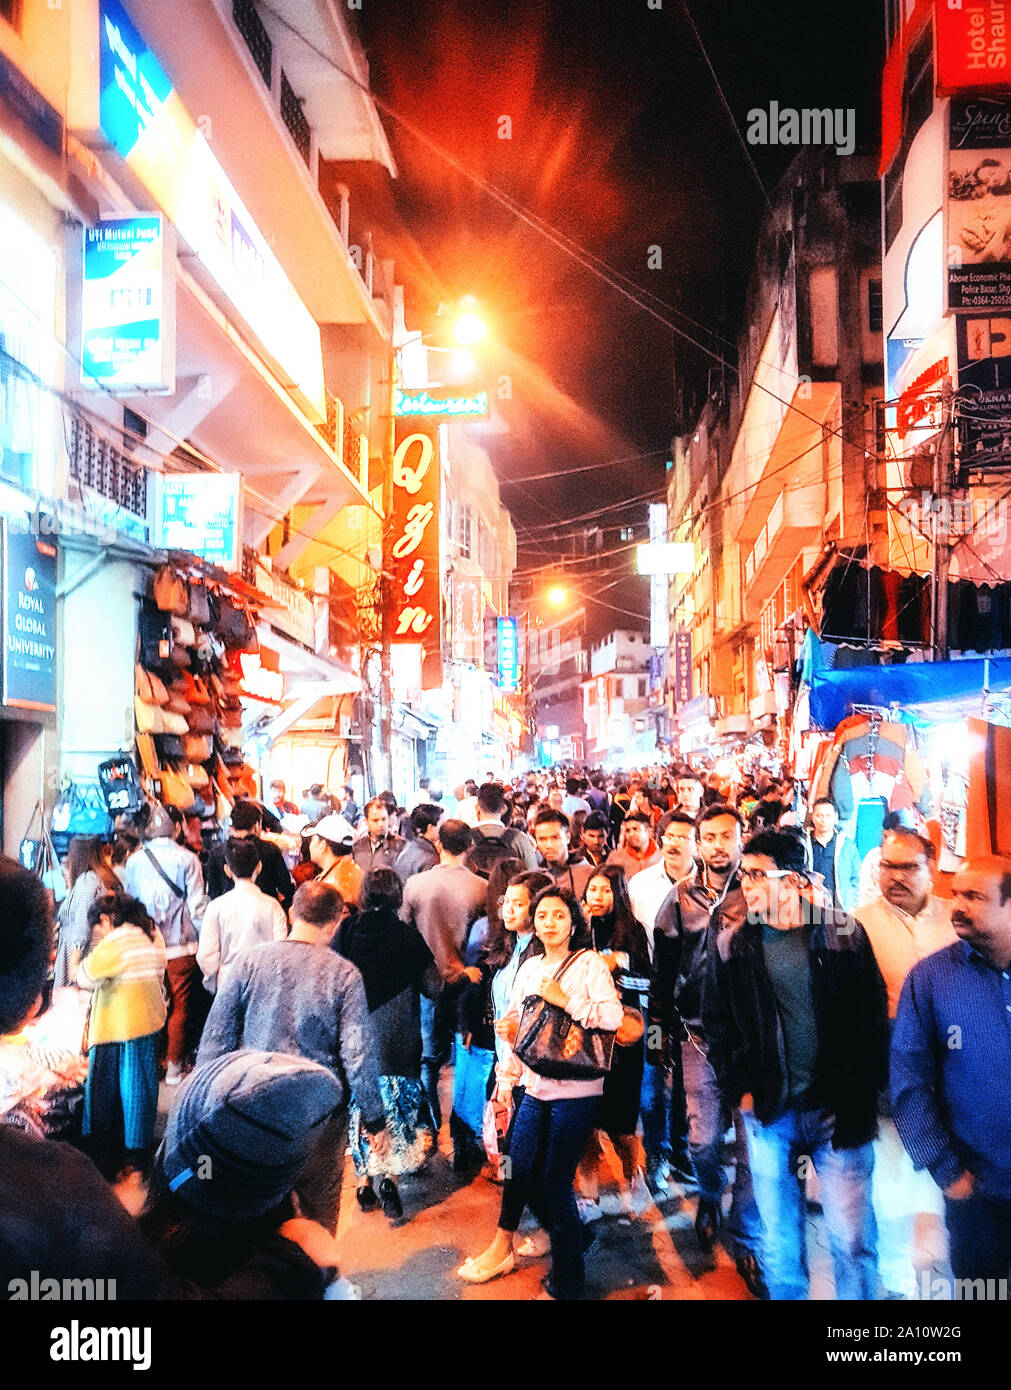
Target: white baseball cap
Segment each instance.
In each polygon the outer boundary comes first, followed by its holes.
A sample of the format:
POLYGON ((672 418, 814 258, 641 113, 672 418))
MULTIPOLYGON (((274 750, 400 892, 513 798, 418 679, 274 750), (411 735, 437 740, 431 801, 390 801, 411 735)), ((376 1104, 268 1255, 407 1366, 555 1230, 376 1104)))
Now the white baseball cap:
POLYGON ((351 824, 342 816, 338 814, 331 814, 324 817, 316 824, 306 826, 302 832, 303 837, 318 836, 335 844, 348 845, 352 844, 354 832, 351 824))

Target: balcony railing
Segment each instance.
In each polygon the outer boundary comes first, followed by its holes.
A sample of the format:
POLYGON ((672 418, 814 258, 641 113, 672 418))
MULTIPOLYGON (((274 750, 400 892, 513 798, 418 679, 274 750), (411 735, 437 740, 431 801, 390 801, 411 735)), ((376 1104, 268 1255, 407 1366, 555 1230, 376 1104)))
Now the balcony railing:
POLYGON ((245 41, 251 55, 268 89, 271 87, 273 46, 271 39, 254 5, 251 0, 233 0, 232 10, 233 20, 245 41))
POLYGON ((301 103, 283 70, 280 76, 280 109, 282 118, 307 166, 311 164, 311 129, 302 109, 301 103))
POLYGON ((327 416, 325 423, 316 424, 317 431, 329 446, 338 456, 342 456, 344 431, 343 422, 344 413, 342 402, 328 391, 325 392, 327 416))
POLYGON ((69 456, 70 474, 81 486, 86 486, 142 519, 147 517, 147 472, 143 467, 135 464, 113 445, 98 435, 88 420, 79 413, 74 413, 70 422, 69 456))

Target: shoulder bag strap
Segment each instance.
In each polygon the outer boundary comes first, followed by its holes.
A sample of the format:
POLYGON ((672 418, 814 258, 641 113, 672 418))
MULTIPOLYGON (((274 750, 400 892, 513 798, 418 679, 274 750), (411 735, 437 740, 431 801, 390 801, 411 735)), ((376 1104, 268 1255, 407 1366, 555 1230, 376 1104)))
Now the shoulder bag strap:
POLYGON ((562 976, 578 957, 586 953, 586 948, 582 948, 570 954, 555 973, 553 977, 556 982, 560 980, 562 976))
POLYGON ((144 853, 159 875, 178 898, 182 899, 186 896, 184 889, 179 886, 168 874, 164 868, 151 851, 149 847, 145 846, 144 853))

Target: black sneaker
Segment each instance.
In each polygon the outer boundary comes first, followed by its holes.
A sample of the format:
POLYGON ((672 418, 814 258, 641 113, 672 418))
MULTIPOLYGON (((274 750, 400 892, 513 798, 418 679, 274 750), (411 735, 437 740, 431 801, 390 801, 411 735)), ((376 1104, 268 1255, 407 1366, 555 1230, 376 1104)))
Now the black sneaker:
POLYGON ((363 1212, 375 1210, 379 1207, 379 1200, 371 1183, 367 1183, 358 1187, 356 1194, 358 1205, 363 1212))

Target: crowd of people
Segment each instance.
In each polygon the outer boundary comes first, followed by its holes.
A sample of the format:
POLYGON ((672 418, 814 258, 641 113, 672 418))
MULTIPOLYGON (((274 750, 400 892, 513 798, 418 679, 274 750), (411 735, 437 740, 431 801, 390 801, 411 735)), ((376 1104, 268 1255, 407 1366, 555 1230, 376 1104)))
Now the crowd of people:
POLYGON ((385 792, 364 804, 313 785, 297 806, 275 782, 266 803, 238 800, 224 841, 205 846, 184 818, 157 804, 118 826, 114 841, 72 840, 56 925, 43 883, 14 861, 0 859, 0 1034, 12 1039, 62 989, 88 999, 83 1116, 72 1148, 34 1131, 5 1099, 0 1052, 0 1264, 14 1275, 119 1277, 122 1297, 347 1297, 335 1242, 346 1153, 351 1152, 360 1210, 400 1223, 413 1215, 401 1179, 422 1170, 436 1150, 452 1071, 449 1141, 461 1183, 482 1171, 502 1184, 497 1228, 456 1272, 463 1283, 505 1278, 522 1258, 551 1255, 544 1297, 571 1301, 585 1296, 585 1258, 607 1207, 635 1221, 674 1195, 694 1204, 694 1237, 705 1254, 722 1243, 754 1298, 808 1298, 807 1212, 821 1205, 837 1299, 918 1296, 917 1268, 947 1261, 955 1279, 1006 1279, 1011 1258, 1011 984, 1011 862, 971 860, 942 883, 932 842, 906 819, 891 817, 868 875, 827 797, 808 808, 792 778, 745 780, 683 767, 614 776, 576 770, 466 783, 449 796, 422 782, 409 813, 385 792), (156 1147, 160 1082, 170 1087, 165 1133, 156 1147))

